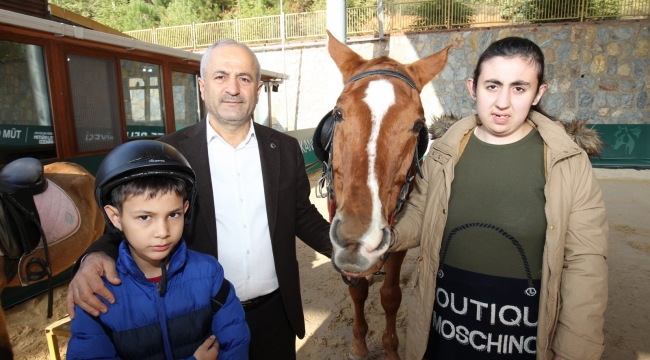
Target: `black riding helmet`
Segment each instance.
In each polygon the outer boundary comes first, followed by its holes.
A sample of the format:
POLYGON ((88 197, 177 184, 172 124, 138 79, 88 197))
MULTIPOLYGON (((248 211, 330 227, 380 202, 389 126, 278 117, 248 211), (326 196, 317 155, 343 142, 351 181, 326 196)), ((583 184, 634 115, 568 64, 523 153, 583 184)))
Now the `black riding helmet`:
POLYGON ((190 205, 185 217, 186 225, 190 222, 196 195, 195 174, 188 162, 180 152, 170 145, 154 140, 135 140, 121 145, 112 150, 101 163, 95 177, 95 198, 104 215, 107 224, 112 225, 103 209, 105 205, 112 205, 111 191, 121 184, 134 179, 149 176, 167 176, 176 178, 186 182, 186 198, 190 205))

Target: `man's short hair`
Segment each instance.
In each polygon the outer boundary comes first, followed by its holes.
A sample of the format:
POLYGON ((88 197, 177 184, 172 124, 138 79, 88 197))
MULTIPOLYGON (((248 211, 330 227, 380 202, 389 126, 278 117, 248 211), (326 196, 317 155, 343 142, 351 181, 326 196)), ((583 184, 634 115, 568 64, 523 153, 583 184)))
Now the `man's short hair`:
POLYGON ((259 61, 256 56, 254 52, 246 45, 238 42, 232 39, 224 38, 213 44, 208 48, 206 50, 202 57, 200 64, 200 74, 201 78, 205 79, 206 75, 206 69, 208 65, 211 54, 214 49, 221 46, 233 45, 238 46, 245 49, 250 53, 254 60, 255 66, 256 75, 256 79, 258 83, 261 81, 261 67, 259 61))
POLYGON ((186 183, 182 180, 174 177, 166 176, 145 176, 147 177, 137 178, 123 183, 114 188, 111 192, 111 204, 116 207, 121 215, 124 202, 131 197, 140 196, 145 196, 145 199, 151 199, 164 194, 173 193, 184 199, 186 198, 186 183))

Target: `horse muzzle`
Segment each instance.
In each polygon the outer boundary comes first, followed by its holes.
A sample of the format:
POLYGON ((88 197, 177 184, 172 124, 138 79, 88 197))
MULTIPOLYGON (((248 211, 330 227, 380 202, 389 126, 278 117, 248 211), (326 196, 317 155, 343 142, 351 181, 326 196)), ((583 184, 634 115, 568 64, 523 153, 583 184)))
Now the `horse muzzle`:
POLYGON ((333 264, 339 269, 351 272, 362 272, 368 270, 378 262, 388 249, 390 241, 390 230, 386 227, 373 229, 369 229, 358 239, 342 238, 340 231, 342 221, 335 216, 330 229, 330 237, 333 246, 332 259, 333 264))

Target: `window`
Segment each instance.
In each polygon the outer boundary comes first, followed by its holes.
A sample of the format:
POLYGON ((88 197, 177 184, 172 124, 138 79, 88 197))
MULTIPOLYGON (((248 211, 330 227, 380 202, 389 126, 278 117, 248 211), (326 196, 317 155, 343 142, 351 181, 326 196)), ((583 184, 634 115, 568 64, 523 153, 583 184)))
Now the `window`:
POLYGON ((179 130, 186 127, 194 124, 200 121, 199 93, 198 90, 198 75, 172 71, 172 88, 174 105, 175 125, 175 130, 179 130))
POLYGON ((155 64, 129 60, 121 60, 121 71, 126 119, 126 123, 127 139, 133 139, 151 137, 158 137, 164 135, 165 131, 163 115, 163 95, 160 66, 155 64))
POLYGON ((120 127, 120 115, 117 86, 117 78, 114 61, 109 59, 96 58, 78 55, 68 54, 67 59, 69 71, 77 146, 78 152, 109 150, 122 143, 120 127))
POLYGON ((0 40, 0 163, 8 163, 18 158, 29 156, 40 159, 55 158, 56 154, 54 139, 48 83, 46 77, 43 46, 16 42, 0 40))

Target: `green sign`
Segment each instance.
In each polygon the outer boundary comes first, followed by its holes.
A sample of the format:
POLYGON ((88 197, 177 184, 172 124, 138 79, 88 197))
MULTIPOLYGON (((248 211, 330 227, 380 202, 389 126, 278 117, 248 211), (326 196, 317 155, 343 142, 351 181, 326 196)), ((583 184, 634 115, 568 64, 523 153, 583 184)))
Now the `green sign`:
POLYGON ((29 147, 43 145, 53 145, 54 143, 53 126, 12 125, 0 124, 0 147, 29 147))
POLYGON ((650 168, 650 124, 597 124, 589 126, 597 131, 601 139, 605 144, 600 158, 591 158, 592 164, 596 167, 619 167, 650 168))
POLYGON ((285 132, 286 134, 291 136, 297 139, 301 148, 303 155, 305 166, 307 172, 311 172, 317 170, 321 168, 322 164, 317 158, 314 152, 313 147, 313 135, 315 128, 311 128, 309 129, 305 129, 285 132))

